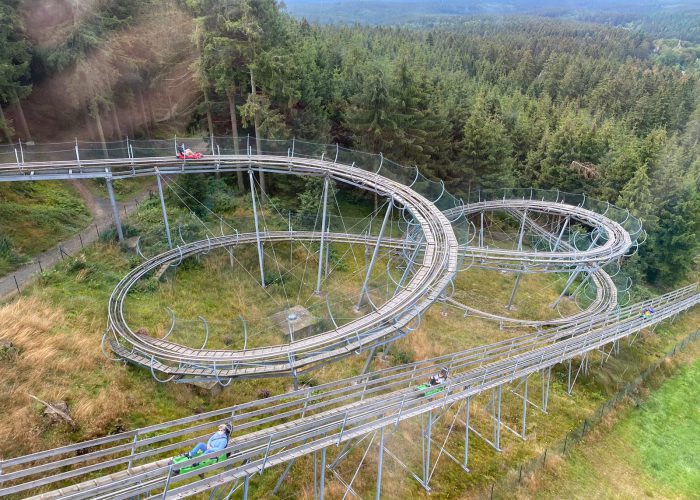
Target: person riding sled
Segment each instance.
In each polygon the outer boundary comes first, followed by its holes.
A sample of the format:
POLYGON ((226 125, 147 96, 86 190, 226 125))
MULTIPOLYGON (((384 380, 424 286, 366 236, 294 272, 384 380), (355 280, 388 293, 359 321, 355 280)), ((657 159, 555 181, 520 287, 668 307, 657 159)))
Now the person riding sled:
POLYGON ((225 449, 228 445, 229 437, 233 427, 228 423, 219 425, 218 430, 208 439, 207 443, 201 442, 197 443, 190 452, 184 454, 181 456, 190 459, 202 455, 215 454, 225 449))
POLYGON ((176 152, 178 157, 183 158, 189 158, 195 155, 195 154, 190 148, 186 148, 184 143, 183 143, 176 147, 176 152))
POLYGON ((432 376, 430 380, 430 385, 432 386, 441 384, 445 382, 447 378, 448 372, 447 368, 442 368, 440 372, 439 373, 432 376))

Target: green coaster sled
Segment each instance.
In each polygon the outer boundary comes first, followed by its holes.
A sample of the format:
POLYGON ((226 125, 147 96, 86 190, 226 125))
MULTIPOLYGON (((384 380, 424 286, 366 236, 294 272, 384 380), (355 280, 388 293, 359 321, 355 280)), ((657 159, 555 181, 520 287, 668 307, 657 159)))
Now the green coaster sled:
POLYGON ((417 386, 416 389, 418 391, 425 391, 423 395, 428 396, 436 394, 440 392, 444 391, 444 384, 435 385, 431 385, 428 383, 417 386))
MULTIPOLYGON (((227 459, 229 455, 228 453, 224 453, 224 454, 217 456, 210 454, 211 456, 207 458, 203 458, 201 461, 179 469, 174 467, 174 474, 183 474, 194 471, 227 459)), ((180 455, 173 458, 172 462, 175 466, 180 463, 190 460, 186 455, 180 455)), ((191 458, 195 458, 200 456, 204 453, 201 452, 191 458)))

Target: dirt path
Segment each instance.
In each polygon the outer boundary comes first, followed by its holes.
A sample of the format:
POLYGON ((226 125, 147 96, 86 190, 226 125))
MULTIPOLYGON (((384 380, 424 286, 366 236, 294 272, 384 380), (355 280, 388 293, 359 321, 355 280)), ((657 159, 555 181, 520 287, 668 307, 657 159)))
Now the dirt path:
POLYGON ((94 221, 97 221, 112 216, 108 214, 110 210, 109 201, 107 198, 97 198, 91 190, 86 185, 84 181, 75 180, 77 181, 70 181, 75 190, 79 193, 93 217, 94 221))
MULTIPOLYGON (((93 224, 74 236, 37 255, 32 261, 22 266, 11 273, 0 278, 0 300, 4 300, 16 294, 32 281, 39 273, 50 269, 68 256, 73 255, 98 239, 99 235, 113 226, 111 207, 108 199, 95 196, 93 192, 80 181, 76 181, 72 184, 82 197, 93 217, 93 224)), ((148 198, 153 190, 152 186, 147 188, 126 200, 118 203, 122 223, 135 211, 139 203, 148 198)))

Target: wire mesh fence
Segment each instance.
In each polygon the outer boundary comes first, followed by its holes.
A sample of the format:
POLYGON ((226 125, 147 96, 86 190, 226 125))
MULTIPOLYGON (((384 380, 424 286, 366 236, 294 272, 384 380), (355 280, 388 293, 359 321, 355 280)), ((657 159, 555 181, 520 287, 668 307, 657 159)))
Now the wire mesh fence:
MULTIPOLYGON (((42 274, 51 270, 55 265, 74 257, 90 245, 100 239, 116 239, 113 218, 109 217, 93 223, 72 237, 45 251, 21 265, 17 270, 0 278, 0 299, 4 299, 22 292, 34 279, 42 274)), ((137 200, 121 204, 120 215, 124 218, 129 217, 138 210, 141 203, 137 200)))
POLYGON ((567 433, 564 438, 550 445, 539 455, 511 470, 500 481, 494 481, 480 497, 485 498, 513 498, 515 491, 536 474, 547 467, 548 461, 552 461, 554 455, 565 456, 571 453, 574 447, 588 435, 612 411, 625 400, 631 399, 638 404, 643 400, 641 389, 658 370, 672 358, 681 352, 690 344, 700 339, 700 328, 679 341, 663 356, 640 373, 621 388, 589 417, 567 433))

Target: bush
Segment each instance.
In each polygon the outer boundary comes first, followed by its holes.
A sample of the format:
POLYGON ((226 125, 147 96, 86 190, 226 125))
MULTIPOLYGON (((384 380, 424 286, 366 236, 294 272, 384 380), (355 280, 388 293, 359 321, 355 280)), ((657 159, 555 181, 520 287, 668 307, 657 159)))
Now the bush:
MULTIPOLYGON (((116 227, 112 227, 106 230, 105 230, 100 233, 100 242, 111 242, 118 241, 118 236, 117 232, 116 227)), ((124 238, 130 238, 138 235, 139 233, 136 227, 128 224, 122 224, 122 229, 124 238)))
POLYGON ((298 377, 298 381, 301 387, 302 386, 313 387, 319 385, 319 383, 318 379, 308 373, 304 373, 298 377))
POLYGON ((391 352, 390 356, 392 365, 401 365, 411 363, 415 361, 416 352, 409 348, 403 348, 395 347, 391 352))
POLYGON ((20 349, 15 345, 11 342, 4 342, 0 344, 0 361, 14 361, 18 357, 20 353, 20 349))

